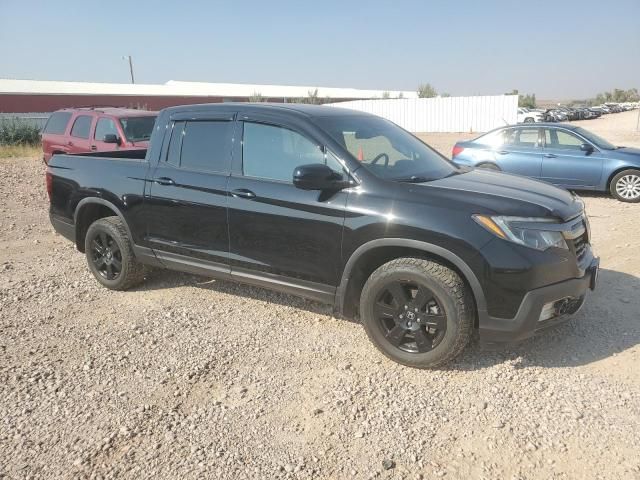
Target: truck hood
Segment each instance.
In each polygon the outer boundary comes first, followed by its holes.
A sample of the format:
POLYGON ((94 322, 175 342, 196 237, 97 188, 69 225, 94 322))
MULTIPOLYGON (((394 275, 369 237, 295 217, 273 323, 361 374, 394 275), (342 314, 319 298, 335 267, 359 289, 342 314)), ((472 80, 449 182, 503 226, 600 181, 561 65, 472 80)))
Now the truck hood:
POLYGON ((558 218, 566 221, 582 213, 584 205, 580 198, 566 190, 554 186, 545 182, 534 180, 521 176, 480 169, 474 169, 437 180, 413 185, 430 189, 430 193, 446 197, 456 203, 465 203, 476 209, 478 213, 486 213, 515 216, 530 217, 547 217, 558 218))

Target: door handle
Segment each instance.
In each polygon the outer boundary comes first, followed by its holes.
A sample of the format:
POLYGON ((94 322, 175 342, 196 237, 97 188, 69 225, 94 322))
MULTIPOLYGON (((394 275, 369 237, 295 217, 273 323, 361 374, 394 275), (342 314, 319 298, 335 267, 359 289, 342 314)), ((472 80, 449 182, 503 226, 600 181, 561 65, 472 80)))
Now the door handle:
POLYGON ((255 193, 247 189, 237 189, 230 192, 232 196, 237 198, 252 199, 256 197, 255 193))
POLYGON ((509 151, 506 151, 502 150, 500 151, 495 152, 499 154, 501 155, 504 155, 509 153, 509 151))
POLYGON ((91 147, 91 151, 92 149, 93 151, 97 150, 97 146, 96 145, 92 145, 91 147))
POLYGON ((175 185, 175 181, 173 179, 166 177, 159 177, 155 179, 154 178, 154 182, 158 184, 167 186, 171 186, 175 185))
POLYGON ((557 155, 548 153, 543 155, 545 156, 543 157, 548 158, 557 158, 557 155))
POLYGON ((72 141, 68 141, 68 145, 71 146, 73 146, 74 145, 72 141))

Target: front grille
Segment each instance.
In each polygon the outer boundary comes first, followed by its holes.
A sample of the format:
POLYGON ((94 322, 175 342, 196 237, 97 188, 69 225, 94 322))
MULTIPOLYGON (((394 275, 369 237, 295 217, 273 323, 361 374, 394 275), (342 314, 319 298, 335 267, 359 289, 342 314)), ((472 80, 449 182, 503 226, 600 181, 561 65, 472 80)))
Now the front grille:
POLYGON ((579 263, 583 260, 587 252, 588 242, 586 231, 585 233, 578 237, 573 240, 573 246, 576 257, 579 263))

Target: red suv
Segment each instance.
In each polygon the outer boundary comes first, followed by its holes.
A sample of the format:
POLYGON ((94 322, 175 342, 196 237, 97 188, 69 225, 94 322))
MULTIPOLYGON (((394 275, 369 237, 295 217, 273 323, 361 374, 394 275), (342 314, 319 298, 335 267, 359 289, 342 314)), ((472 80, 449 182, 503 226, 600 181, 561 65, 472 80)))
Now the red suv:
POLYGON ((109 107, 99 108, 75 108, 63 109, 55 112, 49 117, 42 134, 43 160, 48 163, 52 155, 59 153, 84 153, 94 151, 109 151, 123 149, 129 150, 146 149, 157 117, 157 112, 109 107))

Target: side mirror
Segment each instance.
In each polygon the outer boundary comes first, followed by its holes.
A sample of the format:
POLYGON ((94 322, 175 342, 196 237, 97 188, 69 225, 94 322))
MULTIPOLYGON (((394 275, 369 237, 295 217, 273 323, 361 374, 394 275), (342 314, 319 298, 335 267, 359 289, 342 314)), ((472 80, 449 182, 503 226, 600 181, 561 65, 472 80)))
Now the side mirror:
POLYGON ((295 187, 304 190, 340 190, 351 185, 340 173, 336 172, 326 165, 322 164, 309 164, 296 167, 293 173, 293 183, 295 187))
POLYGON ((120 146, 122 142, 120 138, 120 137, 115 134, 105 134, 103 140, 104 143, 116 144, 120 146))
POLYGON ((590 144, 586 143, 582 143, 580 147, 580 150, 585 152, 587 153, 591 153, 594 151, 594 147, 590 144))

